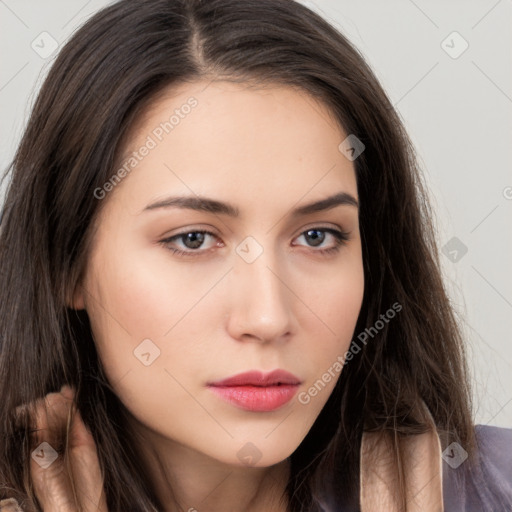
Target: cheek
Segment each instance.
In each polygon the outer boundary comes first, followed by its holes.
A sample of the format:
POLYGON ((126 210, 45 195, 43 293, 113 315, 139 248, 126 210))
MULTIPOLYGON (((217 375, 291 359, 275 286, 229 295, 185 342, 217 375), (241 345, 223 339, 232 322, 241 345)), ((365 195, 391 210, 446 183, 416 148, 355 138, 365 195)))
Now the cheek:
POLYGON ((334 266, 327 272, 318 277, 319 286, 312 286, 312 280, 308 281, 308 289, 303 290, 303 295, 313 311, 323 323, 326 331, 338 339, 345 339, 352 334, 361 308, 364 291, 364 273, 362 261, 357 250, 339 266, 334 266))
POLYGON ((309 335, 305 337, 300 353, 306 356, 310 370, 302 388, 297 397, 298 404, 302 407, 308 422, 309 428, 319 414, 332 392, 344 369, 345 356, 355 335, 354 331, 360 311, 364 290, 364 275, 362 265, 356 260, 355 264, 346 267, 341 271, 333 272, 330 280, 326 280, 321 293, 310 295, 308 304, 318 317, 306 328, 309 335))
POLYGON ((301 326, 312 334, 308 337, 310 341, 307 348, 318 374, 322 373, 327 369, 347 351, 355 334, 355 329, 362 303, 364 291, 364 273, 361 259, 355 258, 345 265, 332 271, 329 280, 324 277, 321 287, 317 288, 313 294, 311 290, 304 290, 302 295, 306 298, 305 302, 313 315, 308 314, 303 318, 310 318, 310 324, 301 326), (312 344, 311 339, 322 340, 312 344))
POLYGON ((186 364, 191 359, 204 357, 201 343, 191 344, 190 340, 202 340, 205 336, 204 325, 214 325, 215 306, 208 294, 218 280, 222 269, 189 270, 190 266, 180 268, 177 264, 172 265, 165 250, 153 247, 149 250, 126 249, 123 253, 106 250, 102 251, 103 257, 96 258, 102 264, 93 266, 87 286, 91 293, 87 308, 99 356, 112 381, 119 379, 129 371, 137 373, 148 369, 137 359, 140 347, 146 347, 142 353, 150 352, 151 369, 170 367, 177 357, 186 364))
POLYGON ((101 315, 109 315, 136 340, 151 336, 162 337, 187 313, 208 289, 209 284, 197 273, 193 274, 184 268, 171 264, 164 248, 153 248, 149 250, 128 249, 122 254, 116 254, 98 271, 94 272, 92 287, 96 292, 102 310, 97 312, 101 315))

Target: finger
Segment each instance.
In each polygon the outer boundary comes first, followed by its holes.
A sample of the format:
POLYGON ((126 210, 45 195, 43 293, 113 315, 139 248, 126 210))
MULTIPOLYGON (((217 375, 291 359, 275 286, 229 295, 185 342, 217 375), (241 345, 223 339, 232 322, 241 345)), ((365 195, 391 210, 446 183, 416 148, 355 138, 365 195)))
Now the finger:
POLYGON ((78 497, 85 512, 108 512, 107 509, 106 497, 104 491, 104 482, 98 457, 96 446, 92 434, 87 430, 79 412, 76 410, 71 427, 70 438, 69 453, 71 468, 77 486, 76 488, 78 497))
POLYGON ((65 431, 70 410, 70 400, 59 393, 51 393, 35 402, 35 414, 33 426, 33 432, 31 436, 32 448, 30 466, 31 477, 34 485, 34 491, 40 504, 45 512, 76 512, 71 484, 63 459, 64 451, 63 435, 65 431))
POLYGON ((73 478, 77 498, 84 512, 108 512, 102 474, 96 448, 92 434, 88 431, 74 402, 74 390, 68 386, 63 386, 60 392, 47 395, 44 400, 37 401, 36 420, 37 430, 34 434, 34 442, 37 446, 32 457, 31 468, 36 494, 45 512, 74 512, 76 509, 73 490, 71 484, 71 477, 73 478), (66 448, 64 444, 67 422, 70 422, 68 443, 66 448), (65 450, 67 450, 67 462, 64 458, 65 450))

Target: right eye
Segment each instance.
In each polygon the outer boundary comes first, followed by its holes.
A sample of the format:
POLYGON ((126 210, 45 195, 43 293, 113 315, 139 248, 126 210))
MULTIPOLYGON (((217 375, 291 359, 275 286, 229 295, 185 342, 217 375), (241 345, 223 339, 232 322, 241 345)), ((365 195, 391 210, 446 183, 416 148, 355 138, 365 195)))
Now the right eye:
POLYGON ((196 250, 200 248, 204 243, 205 239, 209 236, 216 237, 215 233, 205 230, 191 230, 187 231, 184 231, 159 242, 178 256, 196 256, 202 254, 208 250, 209 248, 200 251, 196 250), (171 244, 175 244, 179 240, 183 245, 184 249, 172 247, 171 244))

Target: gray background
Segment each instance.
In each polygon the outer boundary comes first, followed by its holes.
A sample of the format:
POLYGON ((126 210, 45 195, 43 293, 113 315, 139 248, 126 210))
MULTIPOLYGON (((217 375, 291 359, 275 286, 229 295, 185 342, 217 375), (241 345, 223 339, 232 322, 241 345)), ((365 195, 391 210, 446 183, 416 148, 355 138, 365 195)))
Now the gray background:
MULTIPOLYGON (((463 321, 475 386, 475 422, 512 427, 512 283, 510 266, 512 250, 512 174, 511 170, 512 86, 512 0, 447 1, 405 0, 317 0, 303 3, 318 11, 345 34, 366 57, 401 116, 415 145, 430 188, 438 225, 443 267, 454 305, 463 321)), ((2 170, 6 168, 14 153, 39 86, 55 55, 40 55, 51 48, 51 36, 60 46, 92 14, 110 2, 103 0, 0 0, 0 40, 2 51, 0 71, 0 154, 2 170)))

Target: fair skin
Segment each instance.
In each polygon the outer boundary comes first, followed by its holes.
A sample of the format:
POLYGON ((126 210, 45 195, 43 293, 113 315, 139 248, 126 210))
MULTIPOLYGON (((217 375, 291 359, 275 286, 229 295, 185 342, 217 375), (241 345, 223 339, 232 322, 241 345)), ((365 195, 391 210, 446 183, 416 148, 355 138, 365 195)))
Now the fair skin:
MULTIPOLYGON (((138 150, 151 137, 158 142, 105 198, 86 272, 71 306, 88 311, 99 356, 111 385, 132 417, 129 427, 139 441, 144 463, 165 512, 286 511, 286 505, 277 502, 289 475, 288 458, 306 436, 337 382, 339 372, 305 405, 294 398, 275 411, 246 411, 220 398, 205 384, 250 370, 266 372, 281 368, 300 378, 298 393, 308 391, 349 347, 362 302, 364 282, 357 206, 348 202, 304 215, 292 215, 294 209, 342 192, 358 201, 354 164, 337 149, 346 136, 325 107, 304 93, 282 86, 251 88, 226 81, 190 83, 167 91, 155 101, 131 133, 125 154, 138 150), (238 216, 175 207, 145 208, 170 196, 201 196, 232 204, 240 211, 238 216), (194 95, 198 103, 160 142, 154 135, 154 130, 194 95), (133 354, 143 340, 151 340, 142 352, 159 355, 147 366, 133 354), (162 243, 174 235, 208 230, 201 245, 181 237, 162 243), (335 250, 321 255, 320 250, 336 247, 336 237, 325 229, 346 232, 348 239, 335 250), (240 456, 250 450, 255 459, 248 466, 240 456), (170 248, 199 253, 194 256, 178 256, 170 248), (257 257, 249 263, 238 250, 257 257)), ((97 477, 85 491, 106 512, 104 498, 98 498, 101 483, 97 477)), ((95 460, 94 442, 81 429, 84 450, 95 460)), ((97 474, 97 462, 88 464, 97 474)))

